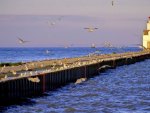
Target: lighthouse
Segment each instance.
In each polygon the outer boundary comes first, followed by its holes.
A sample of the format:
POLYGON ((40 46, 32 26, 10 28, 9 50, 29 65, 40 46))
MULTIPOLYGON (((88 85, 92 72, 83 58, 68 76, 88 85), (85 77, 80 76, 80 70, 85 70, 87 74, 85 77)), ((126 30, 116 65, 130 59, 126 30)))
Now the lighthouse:
POLYGON ((143 31, 143 47, 146 49, 150 49, 150 16, 147 22, 147 26, 146 30, 143 31))

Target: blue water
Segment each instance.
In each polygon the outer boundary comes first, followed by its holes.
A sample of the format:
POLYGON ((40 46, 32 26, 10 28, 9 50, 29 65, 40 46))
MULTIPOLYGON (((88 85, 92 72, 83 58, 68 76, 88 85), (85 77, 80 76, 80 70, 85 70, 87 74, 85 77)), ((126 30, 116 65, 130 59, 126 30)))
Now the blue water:
POLYGON ((36 98, 32 98, 29 100, 31 101, 26 103, 9 106, 2 112, 7 113, 12 113, 16 112, 21 113, 72 113, 150 113, 150 60, 146 60, 146 61, 135 63, 136 64, 122 66, 115 69, 110 69, 93 78, 91 78, 85 82, 84 83, 75 85, 76 84, 72 83, 55 91, 53 91, 47 92, 47 96, 40 97, 36 98))
POLYGON ((103 48, 105 47, 97 48, 91 48, 85 47, 87 48, 0 48, 0 62, 24 62, 33 61, 49 59, 55 59, 75 57, 87 55, 96 51, 98 51, 95 53, 102 54, 109 54, 113 52, 119 53, 131 51, 139 51, 140 49, 135 47, 121 48, 103 48), (46 53, 46 52, 48 49, 49 53, 46 53))
MULTIPOLYGON (((29 98, 29 101, 5 107, 0 107, 4 113, 16 113, 14 112, 23 113, 80 113, 150 113, 150 60, 147 60, 130 65, 121 66, 114 69, 110 69, 102 73, 95 77, 89 79, 81 84, 76 85, 73 83, 68 84, 68 85, 58 89, 55 91, 50 91, 46 93, 48 95, 35 98, 29 98)), ((21 53, 29 57, 28 59, 24 56, 21 57, 21 61, 23 58, 25 61, 32 60, 38 60, 38 58, 44 59, 47 58, 53 58, 72 57, 76 56, 85 55, 89 53, 96 51, 90 48, 70 48, 66 49, 62 48, 49 48, 55 55, 45 55, 45 53, 41 54, 46 48, 18 49, 14 47, 13 52, 17 50, 16 54, 21 53)), ((116 48, 111 49, 105 48, 98 48, 103 54, 107 53, 116 52, 139 51, 139 48, 124 48, 120 49, 116 48)), ((11 49, 4 49, 8 51, 11 51, 11 49)), ((17 59, 12 61, 18 61, 17 59)))

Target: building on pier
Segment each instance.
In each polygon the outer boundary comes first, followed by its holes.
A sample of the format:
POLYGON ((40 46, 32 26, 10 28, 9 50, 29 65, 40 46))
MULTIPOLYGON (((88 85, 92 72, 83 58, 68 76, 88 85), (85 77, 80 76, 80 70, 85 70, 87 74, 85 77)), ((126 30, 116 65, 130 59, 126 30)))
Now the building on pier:
POLYGON ((150 49, 150 16, 147 22, 147 29, 143 31, 143 47, 147 49, 150 49))

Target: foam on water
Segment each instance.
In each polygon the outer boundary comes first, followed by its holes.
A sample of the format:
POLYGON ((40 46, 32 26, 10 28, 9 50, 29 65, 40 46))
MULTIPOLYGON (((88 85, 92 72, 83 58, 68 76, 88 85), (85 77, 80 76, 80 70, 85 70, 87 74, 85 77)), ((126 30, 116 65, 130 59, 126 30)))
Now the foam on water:
MULTIPOLYGON (((148 113, 150 110, 150 60, 144 60, 146 61, 135 63, 136 64, 122 66, 115 69, 110 69, 106 71, 95 77, 89 79, 81 84, 76 84, 72 83, 64 87, 58 89, 54 91, 47 92, 47 96, 43 96, 29 99, 29 101, 5 107, 0 107, 3 111, 1 112, 8 113, 15 113, 13 112, 25 113, 29 112, 34 113, 39 112, 43 113, 52 112, 60 113, 73 112, 85 112, 89 113, 93 112, 104 113, 130 113, 128 112, 137 113, 148 113)), ((68 54, 68 57, 72 57, 81 55, 85 55, 95 51, 94 49, 88 48, 74 48, 76 49, 71 48, 67 50, 61 48, 53 50, 55 54, 62 53, 60 57, 66 57, 68 54)), ((28 49, 19 49, 19 52, 22 52, 31 60, 37 60, 29 57, 33 52, 37 59, 39 58, 46 58, 41 55, 40 54, 45 49, 40 48, 32 50, 28 49), (38 54, 35 53, 39 53, 39 57, 38 54)), ((112 50, 105 48, 99 48, 104 53, 119 52, 136 51, 140 50, 136 48, 125 48, 120 51, 115 48, 112 50)), ((8 53, 5 51, 13 51, 8 49, 7 49, 2 53, 12 54, 12 52, 8 53)), ((18 61, 17 59, 13 61, 18 61)), ((50 58, 52 57, 47 57, 50 58)))
POLYGON ((115 69, 110 69, 101 74, 86 81, 81 84, 76 84, 72 83, 55 91, 47 92, 47 96, 29 99, 32 101, 27 104, 21 104, 10 106, 3 112, 7 113, 18 112, 23 113, 32 112, 30 113, 43 112, 54 112, 58 113, 75 112, 85 112, 90 113, 94 112, 103 113, 148 113, 150 110, 150 60, 144 60, 146 61, 135 63, 136 64, 122 66, 115 69))

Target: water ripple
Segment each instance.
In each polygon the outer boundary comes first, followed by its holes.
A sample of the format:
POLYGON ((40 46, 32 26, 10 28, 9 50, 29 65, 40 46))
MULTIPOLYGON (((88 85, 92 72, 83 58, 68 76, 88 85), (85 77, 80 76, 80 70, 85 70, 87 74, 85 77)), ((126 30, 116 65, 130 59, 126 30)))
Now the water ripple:
POLYGON ((6 113, 18 112, 23 113, 29 113, 27 112, 36 113, 36 112, 43 113, 51 112, 58 113, 71 113, 75 112, 75 113, 79 112, 84 113, 92 113, 90 112, 100 113, 149 113, 150 109, 150 60, 145 60, 147 61, 137 63, 132 65, 128 65, 119 67, 115 69, 110 69, 93 78, 91 78, 87 81, 81 84, 76 85, 72 83, 64 87, 52 92, 47 92, 47 96, 36 98, 31 99, 35 103, 31 105, 19 105, 9 106, 7 110, 3 111, 6 113))

